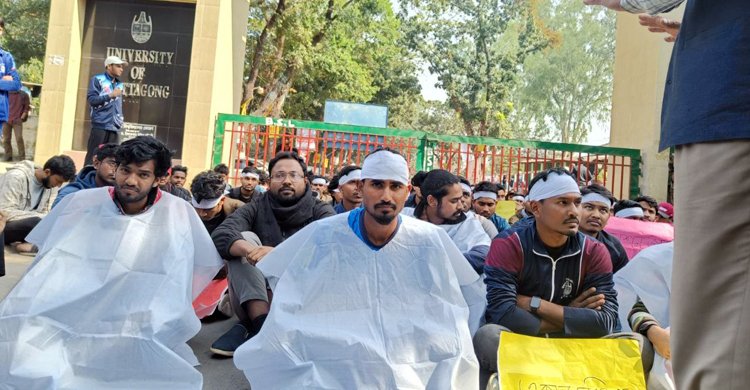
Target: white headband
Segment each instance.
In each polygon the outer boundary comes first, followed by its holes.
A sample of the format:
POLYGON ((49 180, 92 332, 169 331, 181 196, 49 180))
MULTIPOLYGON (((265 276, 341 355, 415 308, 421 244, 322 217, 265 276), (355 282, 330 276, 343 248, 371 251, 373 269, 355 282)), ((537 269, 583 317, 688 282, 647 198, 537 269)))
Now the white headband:
POLYGON ((326 185, 328 184, 326 180, 322 178, 317 178, 313 179, 311 184, 320 185, 326 185))
POLYGON ((475 200, 481 198, 490 198, 494 200, 497 200, 497 193, 492 192, 488 191, 478 191, 473 194, 473 199, 475 200))
POLYGON ((517 195, 511 198, 513 199, 511 200, 516 201, 525 202, 526 200, 525 196, 517 195))
POLYGON ((570 176, 566 174, 558 174, 551 171, 548 175, 546 180, 538 180, 531 189, 528 195, 528 201, 539 201, 570 193, 580 194, 580 190, 575 180, 570 176))
POLYGON ((592 192, 583 196, 582 199, 581 203, 591 203, 595 202, 604 204, 611 208, 612 204, 611 200, 597 193, 592 192))
POLYGON ((644 215, 643 210, 639 207, 632 207, 624 209, 623 209, 616 213, 615 216, 620 218, 637 217, 644 217, 644 215))
POLYGON ((348 173, 348 174, 341 177, 340 176, 339 183, 339 187, 342 186, 347 183, 354 180, 360 180, 361 178, 361 170, 357 169, 358 170, 353 170, 348 173))
POLYGON ((204 199, 199 202, 196 202, 196 198, 194 196, 191 201, 193 207, 200 209, 211 209, 217 206, 219 202, 223 199, 223 195, 219 197, 214 199, 204 199))
POLYGON ((400 155, 387 150, 383 150, 368 156, 364 161, 361 173, 361 179, 387 180, 399 182, 405 185, 409 185, 409 172, 406 160, 400 155))
POLYGON ((241 177, 247 177, 257 179, 261 178, 260 177, 257 173, 251 172, 245 172, 241 174, 241 177))
POLYGON ((459 183, 462 188, 463 192, 473 193, 472 192, 472 190, 470 186, 462 182, 459 183))

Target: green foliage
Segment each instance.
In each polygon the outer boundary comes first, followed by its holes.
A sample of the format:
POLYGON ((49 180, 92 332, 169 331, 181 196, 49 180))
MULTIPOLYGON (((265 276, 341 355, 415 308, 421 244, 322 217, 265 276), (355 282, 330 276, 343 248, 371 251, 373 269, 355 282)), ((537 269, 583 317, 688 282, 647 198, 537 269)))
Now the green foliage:
POLYGON ((322 119, 324 103, 327 99, 367 103, 389 104, 394 97, 419 92, 416 68, 403 44, 399 21, 394 14, 389 0, 330 1, 286 0, 283 12, 269 29, 271 17, 278 9, 278 1, 265 1, 259 6, 255 6, 250 13, 247 70, 249 83, 245 88, 255 88, 248 112, 268 106, 273 108, 284 107, 279 114, 287 117, 318 120, 322 119), (254 58, 261 55, 257 80, 251 85, 254 58), (265 27, 267 35, 260 50, 255 50, 265 27), (268 104, 271 99, 275 100, 275 104, 268 104), (289 87, 288 93, 283 89, 289 87))
POLYGON ((44 65, 42 61, 35 57, 23 64, 18 67, 18 72, 20 76, 22 81, 41 84, 43 80, 44 65))
POLYGON ((554 35, 546 31, 536 16, 536 1, 469 0, 402 0, 400 16, 408 30, 408 44, 429 66, 429 70, 438 76, 439 86, 448 94, 448 102, 463 121, 465 135, 506 136, 509 132, 507 117, 510 113, 509 100, 521 65, 529 54, 536 52, 554 42, 554 35))
POLYGON ((548 26, 560 34, 560 44, 530 56, 524 64, 519 85, 514 93, 517 110, 511 116, 515 137, 575 143, 584 142, 595 123, 607 122, 610 113, 615 36, 615 16, 596 7, 588 7, 577 1, 547 0, 540 4, 540 15, 548 26))
POLYGON ((43 62, 45 54, 50 4, 50 0, 1 0, 0 5, 0 15, 5 21, 6 32, 0 45, 12 54, 18 66, 26 65, 33 57, 43 62))
POLYGON ((459 135, 463 134, 464 127, 461 119, 455 111, 447 103, 438 101, 425 101, 421 95, 401 95, 391 100, 389 115, 389 127, 418 130, 439 134, 446 134, 459 135))

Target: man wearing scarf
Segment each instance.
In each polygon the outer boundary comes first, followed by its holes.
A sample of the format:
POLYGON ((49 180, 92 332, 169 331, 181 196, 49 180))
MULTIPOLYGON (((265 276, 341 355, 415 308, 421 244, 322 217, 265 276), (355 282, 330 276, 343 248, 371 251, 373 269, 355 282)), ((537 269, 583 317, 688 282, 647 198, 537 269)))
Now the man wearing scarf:
POLYGON ((254 266, 278 245, 311 222, 337 214, 330 205, 313 197, 310 187, 305 178, 306 166, 303 160, 294 152, 280 152, 269 162, 270 182, 269 190, 261 195, 254 201, 244 206, 226 218, 224 222, 211 234, 218 251, 227 262, 228 267, 230 300, 234 311, 240 321, 212 345, 211 352, 225 356, 232 356, 237 348, 261 329, 269 310, 270 302, 264 274, 254 266))
POLYGON ((426 222, 399 215, 409 193, 408 167, 404 157, 390 150, 376 150, 365 158, 361 172, 362 207, 313 223, 280 245, 258 264, 273 290, 274 300, 267 322, 260 333, 241 346, 234 356, 235 365, 244 371, 253 389, 477 389, 478 368, 470 337, 478 327, 484 308, 484 291, 481 277, 472 270, 444 230, 426 222))
POLYGON ((422 183, 421 192, 424 200, 418 204, 416 208, 404 208, 402 214, 414 217, 441 227, 445 230, 476 272, 481 274, 491 241, 478 219, 468 217, 463 211, 463 205, 462 201, 464 189, 461 185, 458 177, 445 170, 437 169, 429 172, 422 183))

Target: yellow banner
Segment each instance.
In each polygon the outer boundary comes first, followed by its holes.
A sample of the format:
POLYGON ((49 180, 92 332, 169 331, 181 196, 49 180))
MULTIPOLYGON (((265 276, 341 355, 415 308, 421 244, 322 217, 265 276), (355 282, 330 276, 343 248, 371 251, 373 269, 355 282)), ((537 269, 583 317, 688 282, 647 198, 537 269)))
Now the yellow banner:
POLYGON ((586 390, 645 390, 646 388, 638 341, 631 339, 574 339, 533 337, 506 332, 502 332, 498 352, 498 367, 501 389, 506 390, 541 390, 545 389, 586 390))
POLYGON ((506 219, 506 220, 513 216, 516 212, 515 207, 517 202, 510 200, 497 201, 496 206, 495 213, 500 216, 506 219))

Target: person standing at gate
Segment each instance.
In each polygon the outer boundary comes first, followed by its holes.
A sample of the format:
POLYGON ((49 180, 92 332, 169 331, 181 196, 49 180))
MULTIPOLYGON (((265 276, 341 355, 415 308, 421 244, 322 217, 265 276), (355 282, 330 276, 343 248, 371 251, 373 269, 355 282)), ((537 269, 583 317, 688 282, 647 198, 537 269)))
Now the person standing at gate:
POLYGON ((28 93, 21 91, 14 91, 9 93, 9 109, 7 122, 2 124, 2 134, 4 153, 5 153, 4 160, 10 162, 13 158, 13 151, 11 141, 12 133, 15 133, 18 159, 22 161, 26 159, 25 154, 25 145, 23 137, 23 124, 28 118, 30 107, 30 99, 28 93))
POLYGON ((119 144, 120 140, 119 134, 124 122, 122 107, 123 84, 120 78, 127 63, 116 56, 108 56, 104 62, 105 72, 92 77, 88 88, 87 99, 91 109, 91 131, 88 139, 86 155, 84 165, 91 165, 99 145, 110 143, 119 144))
MULTIPOLYGON (((12 55, 0 47, 0 129, 5 128, 5 122, 9 122, 9 101, 8 92, 17 91, 21 88, 21 84, 19 76, 16 70, 15 63, 12 55)), ((0 16, 0 38, 5 34, 5 27, 4 20, 0 16)), ((5 160, 10 162, 9 155, 9 150, 6 145, 5 154, 5 160)), ((8 128, 8 132, 7 136, 10 136, 8 128)), ((3 138, 7 137, 4 134, 3 138)), ((18 137, 19 133, 15 135, 18 137)))

